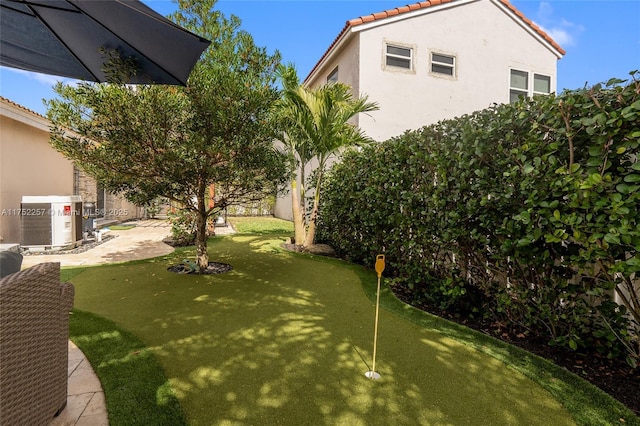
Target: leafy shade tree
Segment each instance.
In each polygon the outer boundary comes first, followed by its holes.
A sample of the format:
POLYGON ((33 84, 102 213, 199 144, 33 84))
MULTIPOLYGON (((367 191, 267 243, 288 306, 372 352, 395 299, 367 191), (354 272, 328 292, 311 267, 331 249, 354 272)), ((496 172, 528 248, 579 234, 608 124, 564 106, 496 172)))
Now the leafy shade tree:
MULTIPOLYGON (((106 188, 139 204, 145 204, 159 196, 167 197, 195 214, 197 224, 196 237, 197 263, 202 270, 209 262, 207 247, 207 219, 217 214, 228 205, 257 200, 273 194, 286 183, 288 174, 286 157, 273 148, 273 139, 277 135, 273 108, 280 95, 275 85, 275 68, 279 62, 279 54, 268 55, 264 49, 256 47, 251 35, 239 29, 240 21, 237 17, 226 18, 218 11, 212 10, 216 0, 179 1, 180 10, 172 17, 179 24, 213 41, 210 48, 205 52, 191 74, 186 87, 152 85, 135 87, 118 83, 117 72, 111 84, 80 83, 76 86, 58 84, 55 89, 60 98, 47 101, 49 119, 53 124, 51 135, 52 145, 103 184, 106 188), (211 206, 206 197, 210 185, 216 185, 215 203, 211 206)), ((121 73, 127 67, 117 67, 121 73)))
POLYGON ((317 219, 320 203, 320 190, 323 177, 330 158, 347 148, 367 144, 373 141, 350 121, 360 113, 370 112, 378 109, 378 104, 368 101, 367 96, 354 97, 351 88, 344 83, 334 82, 327 83, 317 88, 309 88, 300 84, 295 68, 291 65, 279 65, 278 75, 283 87, 283 93, 279 104, 284 130, 281 138, 294 170, 300 170, 301 187, 297 187, 297 173, 291 173, 291 184, 292 210, 294 223, 295 241, 297 245, 309 246, 314 244, 317 219), (309 215, 304 207, 306 195, 305 186, 305 171, 306 167, 313 167, 314 181, 312 190, 313 204, 309 215))

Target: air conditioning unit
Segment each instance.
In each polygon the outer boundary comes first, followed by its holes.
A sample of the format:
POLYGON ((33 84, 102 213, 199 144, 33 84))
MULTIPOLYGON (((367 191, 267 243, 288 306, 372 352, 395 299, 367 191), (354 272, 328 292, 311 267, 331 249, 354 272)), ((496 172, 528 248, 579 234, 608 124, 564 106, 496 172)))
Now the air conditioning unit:
POLYGON ((82 243, 83 238, 82 219, 82 201, 80 196, 23 196, 20 209, 21 225, 21 246, 33 250, 59 249, 76 247, 82 243))

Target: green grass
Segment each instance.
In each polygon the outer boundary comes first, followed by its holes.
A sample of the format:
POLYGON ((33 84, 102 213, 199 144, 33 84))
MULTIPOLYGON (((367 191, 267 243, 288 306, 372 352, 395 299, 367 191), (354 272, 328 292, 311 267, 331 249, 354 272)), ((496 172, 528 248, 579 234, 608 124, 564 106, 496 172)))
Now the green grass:
POLYGON ((228 220, 237 232, 247 234, 289 234, 293 234, 293 222, 287 221, 271 217, 229 217, 228 220))
MULTIPOLYGON (((337 260, 281 251, 282 238, 272 235, 240 235, 215 238, 210 241, 210 257, 234 265, 231 273, 210 277, 177 275, 165 270, 169 265, 193 254, 189 248, 159 259, 66 271, 76 286, 76 307, 112 320, 120 330, 127 330, 144 342, 137 352, 152 353, 162 368, 191 425, 254 424, 325 424, 338 425, 401 424, 505 425, 620 424, 620 419, 637 426, 640 421, 620 404, 586 382, 538 357, 402 304, 387 289, 382 293, 377 368, 383 379, 373 382, 363 376, 371 366, 376 279, 374 272, 337 260)), ((150 389, 159 390, 165 382, 161 377, 150 389)), ((107 397, 110 416, 113 404, 120 403, 107 397)), ((258 225, 259 234, 270 227, 258 225)), ((113 420, 111 425, 130 424, 113 420)), ((103 374, 123 374, 104 370, 103 374)))
POLYGON ((120 328, 110 321, 90 313, 74 310, 70 318, 70 337, 88 358, 101 382, 105 395, 110 425, 169 425, 174 426, 187 425, 186 420, 179 403, 153 353, 134 335, 120 328))
MULTIPOLYGON (((422 311, 407 305, 395 297, 389 287, 384 287, 381 293, 381 306, 407 320, 426 328, 438 330, 442 334, 462 342, 499 360, 527 376, 554 396, 572 415, 578 425, 608 425, 617 424, 640 425, 640 419, 618 401, 583 379, 543 358, 530 353, 522 349, 476 331, 422 311)), ((371 299, 375 299, 375 289, 370 287, 365 290, 371 299)))
POLYGON ((135 227, 135 225, 112 225, 108 227, 111 230, 129 230, 135 227))

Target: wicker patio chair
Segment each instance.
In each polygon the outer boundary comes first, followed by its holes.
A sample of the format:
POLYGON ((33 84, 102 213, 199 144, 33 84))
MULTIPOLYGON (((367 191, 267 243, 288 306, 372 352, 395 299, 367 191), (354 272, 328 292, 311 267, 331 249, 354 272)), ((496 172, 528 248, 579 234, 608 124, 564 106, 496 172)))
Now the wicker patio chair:
POLYGON ((0 422, 3 426, 24 425, 46 425, 65 407, 67 398, 69 318, 69 312, 73 305, 74 287, 68 283, 60 283, 60 263, 42 263, 7 276, 0 280, 0 422))

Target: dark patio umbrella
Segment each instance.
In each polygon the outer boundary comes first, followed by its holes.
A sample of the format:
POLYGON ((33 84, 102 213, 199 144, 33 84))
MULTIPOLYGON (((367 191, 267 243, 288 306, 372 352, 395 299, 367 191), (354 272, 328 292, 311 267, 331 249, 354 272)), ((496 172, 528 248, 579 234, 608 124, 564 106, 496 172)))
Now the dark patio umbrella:
POLYGON ((31 71, 97 82, 105 82, 104 64, 108 57, 105 52, 118 52, 122 58, 134 58, 139 72, 128 82, 135 84, 185 84, 192 68, 210 42, 180 27, 137 0, 0 0, 0 65, 31 71))

